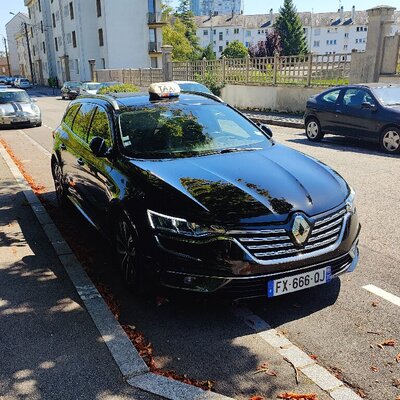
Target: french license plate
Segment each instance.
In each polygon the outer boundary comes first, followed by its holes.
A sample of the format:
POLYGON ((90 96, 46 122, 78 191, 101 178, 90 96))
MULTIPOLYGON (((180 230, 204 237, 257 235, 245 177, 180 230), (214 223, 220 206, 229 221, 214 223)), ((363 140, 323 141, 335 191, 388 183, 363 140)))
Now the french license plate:
POLYGON ((326 267, 320 269, 292 276, 269 281, 268 284, 268 297, 273 297, 278 296, 323 284, 330 282, 331 278, 331 267, 326 267))

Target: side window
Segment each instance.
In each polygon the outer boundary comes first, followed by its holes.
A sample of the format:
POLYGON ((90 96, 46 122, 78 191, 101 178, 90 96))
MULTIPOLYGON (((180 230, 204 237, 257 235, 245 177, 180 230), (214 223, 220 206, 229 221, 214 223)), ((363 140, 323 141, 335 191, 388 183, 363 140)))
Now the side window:
POLYGON ((321 97, 321 100, 328 103, 336 103, 340 93, 340 89, 336 89, 338 90, 334 90, 327 93, 321 97))
POLYGON ((354 89, 347 89, 343 97, 343 104, 349 107, 356 108, 361 108, 361 104, 365 102, 367 102, 373 104, 374 102, 371 96, 365 90, 353 88, 354 89))
POLYGON ((80 104, 74 104, 67 112, 64 118, 64 120, 63 122, 70 128, 72 128, 72 125, 75 117, 80 106, 80 104))
POLYGON ((112 147, 111 137, 111 133, 110 122, 106 110, 100 107, 97 107, 90 128, 88 142, 90 142, 94 137, 98 136, 104 139, 108 147, 112 147))
POLYGON ((82 104, 82 105, 74 120, 72 129, 75 134, 84 141, 87 142, 87 136, 88 130, 92 115, 95 105, 91 104, 82 104))

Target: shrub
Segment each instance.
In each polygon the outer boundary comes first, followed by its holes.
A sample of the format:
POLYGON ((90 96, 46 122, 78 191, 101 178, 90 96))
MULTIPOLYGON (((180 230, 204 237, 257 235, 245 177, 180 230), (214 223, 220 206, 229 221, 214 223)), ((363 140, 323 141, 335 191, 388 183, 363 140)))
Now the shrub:
POLYGON ((195 80, 200 83, 204 84, 206 86, 211 90, 214 95, 219 96, 221 95, 221 92, 222 88, 226 85, 217 82, 215 75, 211 72, 206 71, 203 77, 199 76, 201 75, 197 75, 195 80))
POLYGON ((121 84, 110 86, 101 87, 98 91, 98 94, 117 93, 122 93, 120 92, 128 93, 139 92, 139 88, 132 84, 122 84, 121 82, 121 84))

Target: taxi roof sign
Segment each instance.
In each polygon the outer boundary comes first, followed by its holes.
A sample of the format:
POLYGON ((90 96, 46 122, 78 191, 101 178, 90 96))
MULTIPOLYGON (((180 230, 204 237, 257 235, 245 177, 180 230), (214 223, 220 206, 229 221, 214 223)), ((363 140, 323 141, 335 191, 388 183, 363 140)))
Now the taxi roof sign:
POLYGON ((150 85, 149 90, 150 98, 153 99, 160 99, 167 98, 180 97, 179 96, 181 92, 180 88, 176 83, 172 82, 162 82, 158 83, 155 83, 150 85))

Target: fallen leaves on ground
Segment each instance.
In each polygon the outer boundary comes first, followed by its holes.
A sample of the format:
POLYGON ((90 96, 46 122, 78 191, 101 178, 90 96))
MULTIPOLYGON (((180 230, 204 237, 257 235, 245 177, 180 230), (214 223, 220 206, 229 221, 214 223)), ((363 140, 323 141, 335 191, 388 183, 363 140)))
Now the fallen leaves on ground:
POLYGON ((377 344, 378 347, 382 349, 383 349, 384 346, 390 346, 394 347, 396 344, 395 340, 391 339, 388 339, 386 340, 381 343, 377 344))
POLYGON ((318 356, 313 354, 311 354, 310 357, 311 359, 316 360, 318 359, 318 356))
POLYGON ((264 364, 260 365, 254 373, 254 374, 263 373, 269 376, 277 376, 277 372, 270 369, 268 363, 262 363, 264 364))
POLYGON ((379 303, 376 301, 375 301, 371 303, 372 307, 377 307, 379 303))
POLYGON ((261 396, 255 395, 257 396, 253 396, 248 400, 265 400, 265 398, 261 396))
POLYGON ((392 384, 394 387, 399 388, 400 388, 400 379, 393 379, 392 384))
POLYGON ((374 372, 378 372, 379 371, 377 367, 373 366, 371 366, 370 369, 374 372))
POLYGON ((366 398, 366 394, 362 389, 358 388, 356 391, 357 394, 362 398, 366 398))
POLYGON ((277 398, 281 399, 294 400, 318 400, 318 398, 316 394, 301 394, 295 393, 288 392, 280 394, 279 394, 277 398))
POLYGON ((399 362, 400 364, 400 354, 399 352, 395 358, 398 364, 399 362))

